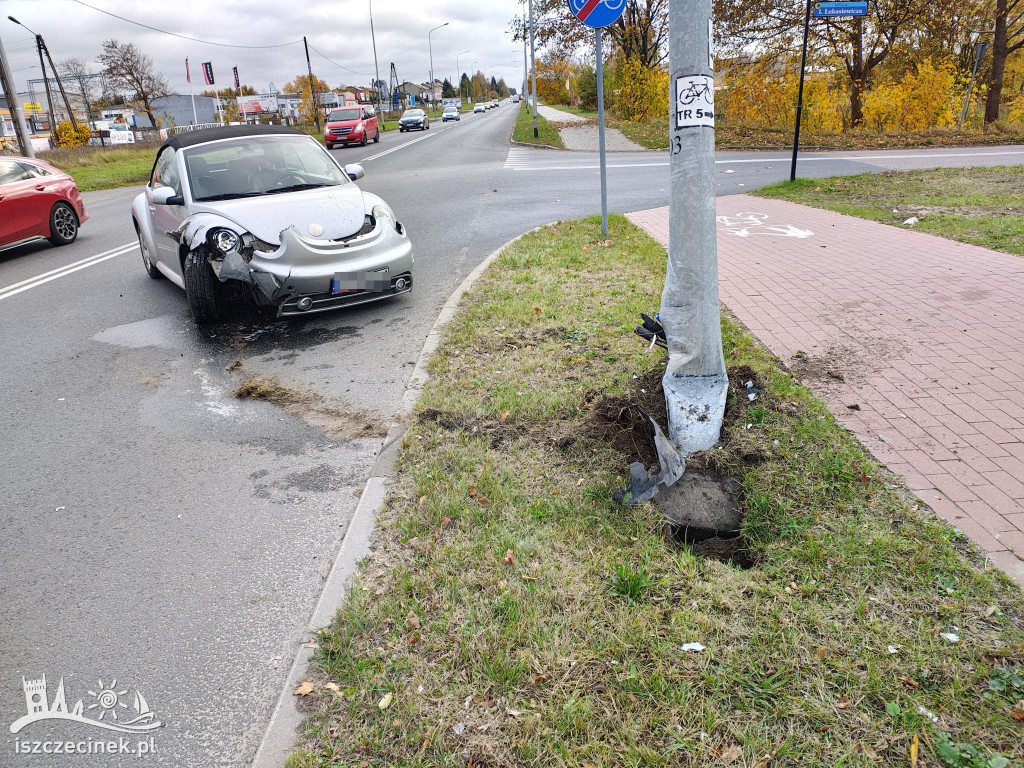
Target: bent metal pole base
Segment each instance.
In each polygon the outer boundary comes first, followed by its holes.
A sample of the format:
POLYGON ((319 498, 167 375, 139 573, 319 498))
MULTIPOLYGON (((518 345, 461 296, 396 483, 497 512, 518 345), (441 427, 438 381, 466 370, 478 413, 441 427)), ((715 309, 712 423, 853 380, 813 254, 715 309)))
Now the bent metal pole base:
POLYGON ((669 440, 682 455, 712 448, 720 438, 728 385, 722 349, 719 307, 714 166, 714 89, 711 44, 712 37, 711 0, 669 0, 670 64, 673 107, 671 119, 670 222, 667 274, 662 298, 660 319, 666 330, 669 358, 663 384, 667 401, 669 440))

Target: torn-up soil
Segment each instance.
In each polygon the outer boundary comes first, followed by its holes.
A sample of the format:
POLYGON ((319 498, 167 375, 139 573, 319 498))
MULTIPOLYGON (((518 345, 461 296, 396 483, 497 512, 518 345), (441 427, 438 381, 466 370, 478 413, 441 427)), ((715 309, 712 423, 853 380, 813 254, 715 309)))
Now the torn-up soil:
POLYGON ((328 434, 345 439, 368 438, 381 438, 387 435, 387 427, 379 419, 355 409, 343 409, 332 405, 319 394, 309 390, 283 386, 278 379, 255 377, 244 381, 233 393, 236 398, 262 400, 272 403, 328 434))

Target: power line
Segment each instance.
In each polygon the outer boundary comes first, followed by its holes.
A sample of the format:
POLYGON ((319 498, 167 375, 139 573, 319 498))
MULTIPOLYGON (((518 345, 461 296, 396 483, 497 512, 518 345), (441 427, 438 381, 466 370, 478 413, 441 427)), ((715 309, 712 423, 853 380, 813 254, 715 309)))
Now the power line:
POLYGON ((73 2, 96 11, 134 25, 164 34, 191 41, 214 46, 248 49, 264 49, 279 48, 299 44, 301 40, 271 45, 240 45, 215 42, 187 36, 154 27, 113 13, 91 5, 81 0, 71 0, 73 2))
POLYGON ((353 74, 362 76, 373 77, 373 75, 369 73, 364 73, 355 71, 341 65, 331 59, 317 49, 311 44, 308 47, 314 51, 329 62, 342 69, 353 74))

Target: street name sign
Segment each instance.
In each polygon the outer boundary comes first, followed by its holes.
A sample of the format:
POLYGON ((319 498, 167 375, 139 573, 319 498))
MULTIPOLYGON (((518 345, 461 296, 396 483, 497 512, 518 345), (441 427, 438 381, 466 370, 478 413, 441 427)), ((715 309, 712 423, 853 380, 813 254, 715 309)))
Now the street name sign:
POLYGON ((597 29, 606 27, 617 21, 624 11, 626 0, 568 0, 570 10, 578 19, 588 26, 597 29))
POLYGON ((868 11, 868 4, 867 0, 850 1, 837 1, 830 2, 815 2, 813 8, 813 16, 816 18, 828 18, 866 16, 868 11))

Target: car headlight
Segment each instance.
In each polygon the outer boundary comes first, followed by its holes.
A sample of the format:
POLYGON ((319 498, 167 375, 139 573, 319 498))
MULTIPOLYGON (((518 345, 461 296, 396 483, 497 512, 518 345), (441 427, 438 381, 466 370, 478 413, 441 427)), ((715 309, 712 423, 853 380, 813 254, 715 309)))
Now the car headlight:
POLYGON ((355 132, 361 132, 364 128, 364 124, 361 122, 355 126, 355 132))
POLYGON ((214 247, 223 254, 227 254, 235 251, 239 248, 240 242, 239 236, 233 231, 226 229, 219 229, 212 232, 211 239, 214 247))
POLYGON ((379 221, 388 222, 393 226, 396 224, 396 219, 392 211, 387 206, 377 204, 372 210, 372 214, 373 218, 379 221))

